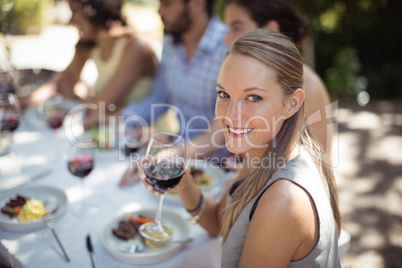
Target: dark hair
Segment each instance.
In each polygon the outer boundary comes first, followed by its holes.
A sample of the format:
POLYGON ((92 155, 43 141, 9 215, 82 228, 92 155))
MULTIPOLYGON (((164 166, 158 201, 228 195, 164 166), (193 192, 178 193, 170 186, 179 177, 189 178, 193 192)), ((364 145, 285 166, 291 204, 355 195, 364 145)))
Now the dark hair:
POLYGON ((121 11, 122 7, 122 0, 82 0, 82 9, 90 21, 96 25, 98 25, 107 29, 111 27, 114 22, 119 22, 122 26, 128 25, 121 11))
POLYGON ((226 4, 235 4, 240 5, 250 11, 251 17, 257 24, 259 28, 263 27, 267 23, 272 20, 274 20, 278 22, 280 26, 280 31, 292 39, 295 44, 300 45, 308 33, 308 23, 306 19, 297 13, 289 1, 285 0, 226 0, 226 4))

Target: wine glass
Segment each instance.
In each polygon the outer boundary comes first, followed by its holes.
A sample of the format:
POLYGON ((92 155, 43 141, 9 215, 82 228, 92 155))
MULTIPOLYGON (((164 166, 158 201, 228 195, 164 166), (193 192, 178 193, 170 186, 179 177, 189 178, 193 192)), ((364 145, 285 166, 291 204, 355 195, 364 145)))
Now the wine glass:
MULTIPOLYGON (((9 153, 9 158, 10 164, 14 164, 18 162, 13 159, 13 153, 12 149, 13 143, 13 134, 18 127, 20 123, 20 116, 21 116, 19 103, 17 98, 15 94, 7 92, 3 92, 5 93, 0 93, 0 132, 1 138, 0 142, 4 142, 8 141, 8 146, 7 144, 8 149, 4 151, 4 154, 9 153)), ((20 170, 14 166, 9 170, 20 170)))
POLYGON ((82 192, 83 197, 81 202, 77 204, 75 208, 73 208, 73 212, 80 217, 85 216, 92 216, 98 213, 98 208, 93 205, 87 204, 85 196, 85 189, 84 180, 90 173, 93 169, 95 160, 94 158, 95 150, 94 144, 91 142, 83 142, 79 144, 69 144, 67 152, 67 165, 69 172, 73 175, 77 177, 81 180, 82 192))
POLYGON ((18 128, 20 121, 20 108, 18 100, 14 93, 0 93, 0 127, 2 132, 11 133, 11 134, 18 128))
POLYGON ((165 192, 175 187, 180 181, 184 173, 185 167, 185 155, 186 151, 184 139, 178 135, 167 133, 155 133, 152 137, 148 145, 146 155, 141 161, 141 165, 145 173, 147 182, 153 186, 155 190, 160 192, 158 205, 156 213, 155 222, 152 222, 141 225, 139 230, 141 235, 147 239, 158 242, 164 242, 172 239, 173 231, 169 225, 161 222, 161 211, 165 192))
POLYGON ((60 129, 63 124, 64 119, 67 113, 63 103, 63 98, 61 94, 55 93, 42 104, 41 109, 41 113, 44 120, 48 126, 52 129, 54 133, 59 129, 60 129))
POLYGON ((127 186, 131 186, 140 181, 138 175, 138 162, 140 158, 143 154, 144 148, 142 138, 141 129, 133 126, 129 126, 125 124, 122 126, 119 125, 119 130, 117 138, 117 144, 119 151, 119 160, 126 160, 128 163, 128 168, 121 181, 121 185, 127 186))
POLYGON ((58 130, 62 127, 64 119, 67 113, 66 109, 65 109, 62 95, 58 93, 54 93, 45 101, 38 107, 40 115, 41 115, 42 119, 50 129, 52 133, 52 142, 53 144, 52 149, 53 153, 50 156, 51 161, 57 161, 61 152, 61 144, 63 141, 58 138, 58 130))

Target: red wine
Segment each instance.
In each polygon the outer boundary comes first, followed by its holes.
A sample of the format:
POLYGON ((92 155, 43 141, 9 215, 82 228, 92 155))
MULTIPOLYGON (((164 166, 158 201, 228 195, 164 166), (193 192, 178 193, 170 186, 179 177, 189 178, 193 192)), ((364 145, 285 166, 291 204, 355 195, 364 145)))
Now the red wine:
POLYGON ((16 115, 4 115, 0 122, 1 130, 2 131, 14 132, 17 129, 19 125, 19 117, 16 115))
POLYGON ((120 145, 120 148, 123 153, 127 156, 128 156, 134 153, 138 150, 140 146, 139 145, 139 140, 135 138, 128 138, 127 141, 127 143, 120 145))
POLYGON ((64 118, 66 114, 66 111, 61 107, 51 107, 53 108, 49 108, 46 112, 46 118, 45 116, 46 121, 49 126, 50 127, 55 130, 61 127, 63 123, 64 118))
POLYGON ((78 177, 83 178, 87 176, 91 171, 93 168, 94 162, 93 164, 93 159, 89 156, 79 156, 75 157, 69 161, 68 162, 68 168, 71 174, 72 174, 78 177))
POLYGON ((53 129, 55 130, 61 127, 63 123, 64 118, 63 116, 59 116, 55 115, 57 116, 50 116, 46 118, 46 121, 49 126, 53 129))
POLYGON ((154 189, 162 193, 171 189, 175 187, 180 181, 182 177, 184 172, 184 168, 180 165, 168 162, 162 162, 155 165, 151 165, 150 167, 146 168, 145 173, 147 181, 152 185, 153 185, 154 189))
POLYGON ((139 148, 140 147, 132 147, 128 145, 125 145, 123 149, 122 147, 122 150, 126 156, 128 156, 136 152, 139 148))

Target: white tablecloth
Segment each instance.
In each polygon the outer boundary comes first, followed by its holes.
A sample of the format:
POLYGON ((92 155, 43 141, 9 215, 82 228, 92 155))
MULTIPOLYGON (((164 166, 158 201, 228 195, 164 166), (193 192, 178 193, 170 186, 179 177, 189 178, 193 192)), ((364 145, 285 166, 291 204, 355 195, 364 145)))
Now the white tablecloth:
MULTIPOLYGON (((85 180, 87 202, 95 203, 101 211, 93 217, 77 218, 68 207, 62 218, 56 222, 55 228, 71 260, 68 264, 65 260, 63 254, 49 229, 44 228, 28 233, 11 233, 0 229, 0 239, 3 250, 0 255, 4 255, 5 249, 26 267, 56 268, 69 267, 91 267, 91 260, 86 248, 86 236, 90 232, 95 253, 100 267, 136 267, 135 265, 123 263, 113 258, 102 244, 101 235, 105 226, 125 208, 157 207, 157 197, 149 193, 141 183, 125 188, 118 188, 118 182, 128 165, 127 161, 117 161, 117 151, 98 151, 94 169, 85 180)), ((15 135, 14 156, 10 158, 0 157, 0 169, 4 170, 5 161, 12 159, 13 163, 22 166, 30 166, 43 167, 46 163, 50 163, 50 171, 46 176, 24 185, 28 186, 35 185, 51 186, 63 190, 69 198, 69 207, 82 198, 82 191, 80 181, 68 172, 66 162, 61 153, 54 160, 54 146, 52 133, 48 130, 40 130, 31 128, 23 122, 15 135)), ((207 232, 197 225, 190 225, 190 235, 195 240, 188 244, 175 256, 163 262, 146 266, 149 267, 220 267, 221 239, 209 236, 207 232)), ((181 204, 170 203, 166 199, 163 207, 172 209, 186 218, 190 217, 181 204)), ((61 144, 58 152, 66 152, 61 144)), ((64 141, 62 135, 59 140, 64 141)), ((10 176, 3 172, 3 176, 10 176)))

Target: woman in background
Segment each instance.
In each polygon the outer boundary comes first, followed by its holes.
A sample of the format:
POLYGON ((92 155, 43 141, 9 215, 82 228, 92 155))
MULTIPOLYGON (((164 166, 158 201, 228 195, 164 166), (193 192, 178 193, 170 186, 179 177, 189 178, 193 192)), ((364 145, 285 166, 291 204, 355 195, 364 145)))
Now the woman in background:
MULTIPOLYGON (((258 28, 262 28, 274 30, 282 33, 291 38, 297 46, 301 46, 308 33, 308 28, 307 21, 297 13, 287 0, 226 0, 224 15, 225 22, 228 26, 228 32, 225 38, 225 44, 230 45, 236 38, 249 31, 258 28)), ((333 128, 330 110, 330 99, 326 87, 316 72, 304 64, 303 68, 304 74, 304 81, 306 100, 306 114, 308 118, 308 123, 311 129, 312 134, 320 144, 323 150, 322 159, 326 161, 331 161, 333 128)))
MULTIPOLYGON (((65 98, 98 105, 103 102, 106 112, 114 112, 133 101, 139 101, 148 95, 158 62, 153 49, 146 39, 135 33, 133 29, 128 26, 121 12, 122 6, 122 0, 69 0, 69 4, 72 11, 71 24, 77 27, 79 31, 79 38, 74 57, 68 67, 58 74, 51 85, 46 85, 34 95, 33 101, 39 102, 36 98, 40 98, 44 90, 50 91, 58 90, 65 98), (81 72, 88 59, 93 59, 98 70, 98 77, 94 88, 84 92, 79 85, 81 72)), ((88 109, 88 116, 84 124, 88 126, 99 123, 99 109, 88 109)))

